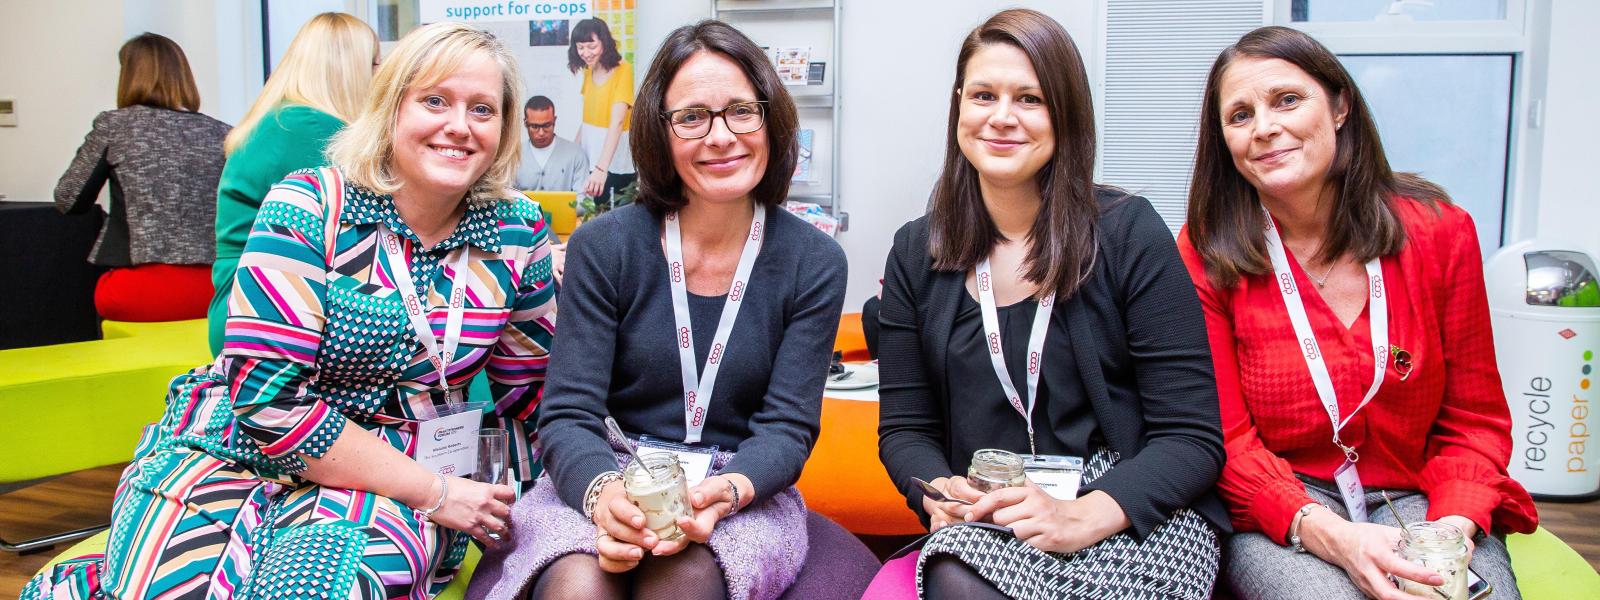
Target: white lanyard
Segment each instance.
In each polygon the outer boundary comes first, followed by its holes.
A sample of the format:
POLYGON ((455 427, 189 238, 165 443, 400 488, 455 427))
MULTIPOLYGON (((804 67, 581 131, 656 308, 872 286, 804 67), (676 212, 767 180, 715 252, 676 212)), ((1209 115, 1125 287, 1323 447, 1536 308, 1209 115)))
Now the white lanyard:
POLYGON ((1373 379, 1363 399, 1350 415, 1341 420, 1334 388, 1324 357, 1317 342, 1292 274, 1283 244, 1270 212, 1263 207, 1263 214, 1266 221, 1265 236, 1278 285, 1316 389, 1333 426, 1333 441, 1352 463, 1358 461, 1359 455, 1340 440, 1339 431, 1365 406, 1372 400, 1383 382, 1389 355, 1386 300, 1380 260, 1376 257, 1365 264, 1369 286, 1369 322, 1374 360, 1374 372, 1373 379))
POLYGON ((405 311, 417 336, 438 374, 439 386, 444 393, 447 406, 453 407, 458 403, 449 386, 446 370, 453 360, 460 340, 464 313, 464 297, 466 285, 458 284, 457 279, 464 279, 470 247, 464 245, 456 251, 456 258, 451 266, 454 273, 448 295, 449 300, 445 333, 442 343, 435 335, 426 314, 426 304, 418 296, 400 237, 386 226, 379 224, 380 244, 388 257, 392 275, 401 294, 405 311))
POLYGON ((1054 302, 1054 293, 1048 294, 1039 300, 1032 323, 1027 348, 1028 363, 1026 379, 1027 389, 1026 406, 1018 394, 1005 364, 994 296, 989 257, 985 257, 977 266, 975 276, 985 334, 985 341, 992 364, 1003 391, 1012 407, 1023 416, 1027 426, 1031 454, 1037 455, 1032 420, 1032 414, 1037 398, 1037 390, 1042 362, 1042 351, 1054 302))
POLYGON ((756 206, 750 228, 705 364, 703 378, 697 374, 693 338, 687 294, 680 227, 676 211, 665 216, 666 234, 666 254, 668 262, 685 403, 686 443, 693 444, 700 441, 721 360, 725 355, 727 342, 740 307, 749 290, 749 278, 764 237, 765 207, 756 206))

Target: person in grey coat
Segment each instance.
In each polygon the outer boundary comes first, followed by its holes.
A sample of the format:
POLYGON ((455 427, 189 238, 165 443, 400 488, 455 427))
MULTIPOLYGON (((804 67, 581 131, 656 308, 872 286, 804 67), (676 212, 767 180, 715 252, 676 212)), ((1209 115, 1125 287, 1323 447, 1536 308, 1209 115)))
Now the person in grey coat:
POLYGON ((209 269, 215 255, 213 232, 216 191, 224 160, 222 145, 230 126, 198 112, 201 101, 183 50, 173 40, 147 32, 128 41, 119 52, 121 67, 116 110, 101 112, 54 191, 55 204, 65 214, 94 210, 102 187, 110 183, 110 215, 89 256, 89 262, 108 268, 96 286, 96 308, 103 318, 124 321, 169 321, 204 317, 211 292, 209 269))

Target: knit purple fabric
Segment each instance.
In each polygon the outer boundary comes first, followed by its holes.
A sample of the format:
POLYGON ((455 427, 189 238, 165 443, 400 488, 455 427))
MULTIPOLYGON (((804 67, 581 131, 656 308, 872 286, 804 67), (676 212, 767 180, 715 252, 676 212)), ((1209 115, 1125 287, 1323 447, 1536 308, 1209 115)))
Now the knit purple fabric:
MULTIPOLYGON (((775 600, 793 583, 806 559, 808 548, 806 530, 807 510, 798 490, 792 487, 757 504, 749 505, 731 517, 719 520, 708 543, 724 575, 730 600, 775 600)), ((558 558, 573 553, 596 554, 597 527, 591 521, 559 499, 552 481, 547 476, 539 478, 533 490, 512 505, 510 542, 486 552, 478 566, 465 597, 469 600, 513 600, 520 597, 542 570, 558 558)), ((713 461, 715 470, 724 467, 733 454, 719 452, 713 461)), ((617 451, 619 465, 632 461, 625 453, 617 451)))

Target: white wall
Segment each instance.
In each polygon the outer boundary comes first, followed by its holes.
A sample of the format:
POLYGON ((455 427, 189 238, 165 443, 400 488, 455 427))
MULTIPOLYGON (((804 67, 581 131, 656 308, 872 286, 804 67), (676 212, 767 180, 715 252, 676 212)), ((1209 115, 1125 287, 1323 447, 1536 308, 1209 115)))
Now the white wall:
POLYGON ((50 201, 56 181, 70 162, 97 113, 114 108, 118 66, 116 52, 124 40, 121 3, 90 0, 6 0, 0 6, 0 78, 0 97, 15 99, 19 126, 0 128, 0 193, 15 201, 50 201))
POLYGON ((1538 173, 1539 181, 1535 236, 1564 239, 1587 246, 1590 253, 1600 258, 1600 179, 1596 178, 1597 143, 1600 139, 1600 115, 1596 112, 1594 98, 1600 98, 1600 84, 1593 61, 1600 53, 1600 38, 1594 34, 1600 27, 1600 4, 1589 0, 1555 0, 1550 7, 1549 58, 1543 122, 1543 143, 1538 173))
POLYGON ((117 52, 126 39, 147 31, 170 37, 185 50, 201 96, 201 111, 230 124, 240 118, 261 87, 259 3, 252 0, 4 0, 0 13, 0 90, 0 97, 16 99, 19 121, 17 128, 0 128, 0 192, 10 201, 50 201, 56 181, 65 170, 98 112, 114 109, 118 69, 117 52))
POLYGON ((124 40, 145 32, 155 33, 171 38, 184 49, 201 96, 201 112, 230 124, 236 123, 254 100, 262 84, 260 3, 254 0, 123 0, 124 40))
MULTIPOLYGON (((845 1, 841 57, 828 66, 830 76, 840 76, 842 124, 840 208, 849 214, 849 229, 837 237, 849 260, 850 276, 845 311, 854 313, 877 290, 894 232, 905 222, 921 215, 943 157, 949 87, 953 81, 955 59, 962 37, 995 11, 1019 5, 1036 8, 1060 21, 1074 38, 1094 74, 1100 65, 1098 15, 1104 0, 1065 0, 1022 2, 991 0, 925 0, 913 4, 872 0, 845 1)), ((653 58, 663 37, 674 28, 710 16, 707 4, 697 2, 640 2, 638 6, 640 75, 653 58)))
MULTIPOLYGON (((5 0, 0 6, 0 78, 0 98, 16 99, 20 126, 0 129, 0 193, 12 200, 46 201, 96 113, 113 108, 117 69, 115 51, 128 36, 147 30, 172 37, 186 48, 202 94, 203 111, 231 123, 239 119, 260 86, 260 18, 254 0, 5 0)), ((852 263, 846 310, 854 310, 875 291, 893 231, 921 213, 942 156, 946 89, 951 81, 955 53, 962 35, 989 14, 1016 3, 993 0, 925 0, 909 11, 904 3, 858 0, 845 3, 841 58, 828 68, 841 79, 843 123, 841 208, 850 214, 850 230, 838 236, 852 263)), ((1518 218, 1532 222, 1533 235, 1567 238, 1600 253, 1600 186, 1593 185, 1594 140, 1600 139, 1600 123, 1588 100, 1600 96, 1600 86, 1588 61, 1600 54, 1600 4, 1584 0, 1554 0, 1550 4, 1543 138, 1537 143, 1539 165, 1527 175, 1539 178, 1537 197, 1518 218)), ((707 2, 653 0, 638 3, 640 76, 653 57, 662 38, 672 29, 709 15, 707 2)), ((1030 2, 1062 22, 1073 35, 1089 64, 1092 77, 1100 71, 1104 0, 1057 0, 1030 2)))

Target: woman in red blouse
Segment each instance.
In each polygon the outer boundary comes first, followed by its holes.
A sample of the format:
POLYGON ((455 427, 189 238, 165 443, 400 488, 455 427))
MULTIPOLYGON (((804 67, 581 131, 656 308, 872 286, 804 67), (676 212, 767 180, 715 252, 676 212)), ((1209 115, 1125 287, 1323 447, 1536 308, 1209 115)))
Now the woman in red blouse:
POLYGON ((1471 218, 1437 186, 1411 174, 1390 171, 1372 117, 1355 85, 1333 54, 1306 34, 1279 26, 1253 30, 1219 56, 1207 80, 1187 224, 1178 244, 1205 308, 1216 371, 1228 460, 1218 485, 1239 534, 1228 543, 1226 579, 1243 598, 1405 598, 1389 575, 1437 585, 1438 575, 1398 558, 1399 523, 1429 520, 1454 524, 1468 537, 1473 571, 1494 585, 1496 598, 1518 597, 1503 541, 1480 533, 1532 532, 1538 520, 1529 494, 1507 475, 1510 419, 1495 363, 1479 246, 1471 218), (1386 492, 1399 518, 1384 505, 1386 492))

